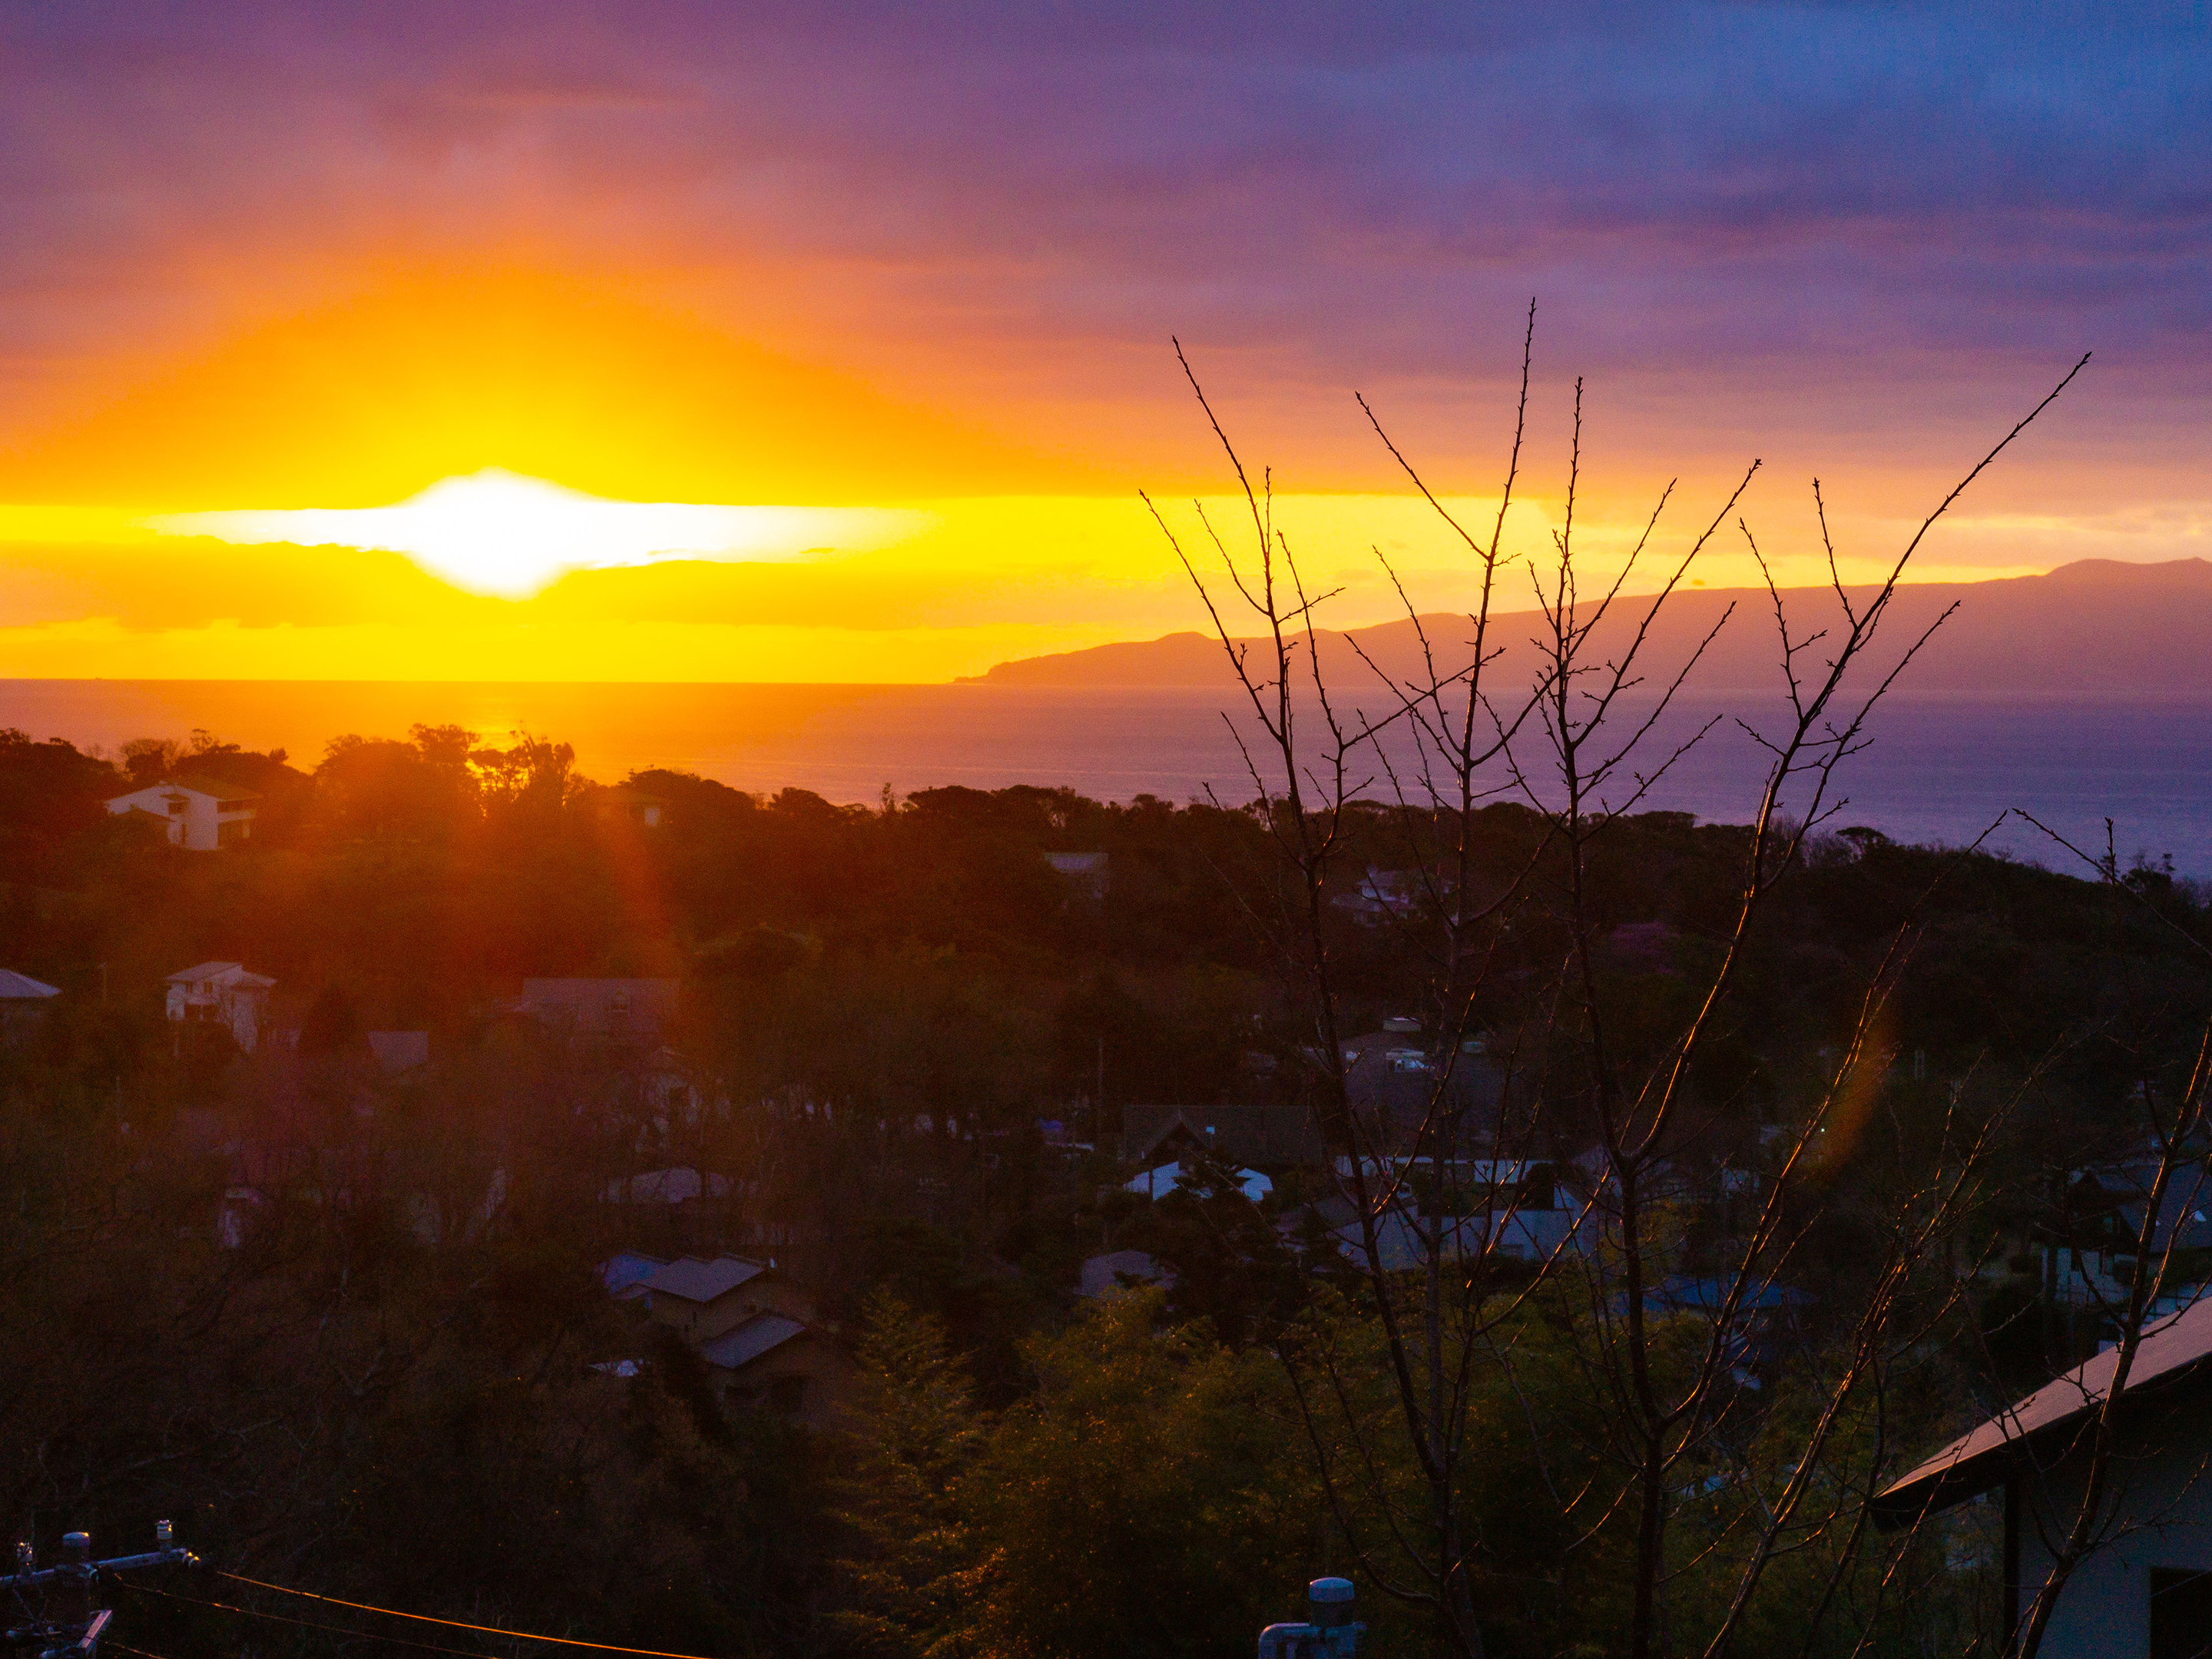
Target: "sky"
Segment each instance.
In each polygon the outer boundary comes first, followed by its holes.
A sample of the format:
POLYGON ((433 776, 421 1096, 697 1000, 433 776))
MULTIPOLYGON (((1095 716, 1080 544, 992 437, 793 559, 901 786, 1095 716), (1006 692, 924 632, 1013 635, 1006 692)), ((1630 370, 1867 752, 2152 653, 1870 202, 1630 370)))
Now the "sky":
MULTIPOLYGON (((1143 489, 1186 544, 1237 516, 1224 458, 1177 364, 1177 338, 1243 457, 1273 479, 1282 528, 1343 626, 1392 615, 1386 557, 1424 610, 1470 603, 1471 568, 1366 423, 1356 391, 1455 513, 1492 514, 1510 445, 1527 307, 1537 303, 1530 435, 1508 550, 1540 556, 1563 519, 1575 380, 1585 385, 1577 535, 1594 567, 1615 566, 1671 479, 1662 555, 1707 522, 1755 458, 1746 518, 1784 581, 1817 574, 1816 476, 1849 576, 1884 568, 1942 494, 2087 350, 2092 365, 1928 544, 1921 579, 2012 575, 2089 556, 2160 561, 2207 554, 2212 307, 2212 29, 2201 8, 1786 5, 1097 6, 156 3, 9 7, 0 40, 0 677, 941 680, 1012 657, 1204 625, 1143 489)), ((1730 586, 1753 573, 1733 530, 1692 579, 1730 586)))

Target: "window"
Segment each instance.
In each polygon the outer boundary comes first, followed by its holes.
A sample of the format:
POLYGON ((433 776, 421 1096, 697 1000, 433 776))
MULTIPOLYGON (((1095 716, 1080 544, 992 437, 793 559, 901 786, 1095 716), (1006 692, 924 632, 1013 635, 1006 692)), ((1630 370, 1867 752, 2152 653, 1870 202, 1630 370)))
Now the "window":
POLYGON ((2154 1568, 2150 1574, 2149 1659, 2212 1659, 2212 1571, 2154 1568))

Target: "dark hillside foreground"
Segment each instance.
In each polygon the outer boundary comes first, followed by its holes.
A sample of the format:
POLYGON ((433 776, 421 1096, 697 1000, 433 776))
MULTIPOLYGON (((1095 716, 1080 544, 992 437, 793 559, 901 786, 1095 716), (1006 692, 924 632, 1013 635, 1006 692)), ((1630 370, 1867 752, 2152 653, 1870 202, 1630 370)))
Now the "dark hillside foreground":
MULTIPOLYGON (((1315 1032, 1255 919, 1283 897, 1266 811, 948 787, 853 808, 796 789, 757 796, 671 771, 589 783, 562 744, 427 728, 286 758, 198 740, 137 750, 139 779, 230 780, 255 798, 251 837, 210 854, 167 845, 161 822, 103 809, 135 780, 64 742, 0 740, 0 966, 48 988, 0 1048, 1 1475, 9 1516, 45 1551, 69 1528, 120 1549, 167 1516, 209 1569, 148 1571, 114 1589, 137 1647, 175 1659, 278 1641, 335 1652, 344 1638, 264 1619, 407 1632, 206 1574, 217 1568, 384 1608, 686 1654, 1224 1652, 1300 1608, 1307 1580, 1347 1566, 1307 1437, 1355 1456, 1358 1425, 1388 1413, 1389 1334, 1352 1264, 1310 1134, 1315 1081, 1315 1032), (167 975, 204 963, 269 980, 247 1048, 226 1003, 172 1009, 167 975), (726 1304, 610 1295, 686 1256, 756 1263, 726 1304), (1154 1197, 1125 1184, 1174 1162, 1154 1197)), ((1884 1374, 1889 1468, 2096 1348, 2144 1097, 2183 1073, 2212 997, 2203 894, 2150 864, 2090 880, 1844 827, 1811 837, 1749 941, 1724 1024, 1700 1052, 1662 1194, 1671 1271, 1649 1303, 1692 1367, 1713 1312, 1698 1286, 1742 1231, 1879 977, 1887 988, 1863 1061, 1810 1146, 1775 1292, 1729 1327, 1724 1454, 1699 1468, 1673 1602, 1685 1625, 1716 1618, 1739 1495, 1786 1476, 1850 1324, 1838 1314, 1883 1267, 1883 1206, 1974 1134, 1987 1138, 1975 1188, 1922 1240, 1906 1296, 1928 1335, 1884 1374)), ((1456 1477, 1482 1529, 1473 1585, 1495 1655, 1617 1650, 1630 1514, 1591 1504, 1618 1481, 1606 1392, 1587 1358, 1613 1314, 1540 1260, 1595 1261, 1607 1247, 1571 1033, 1542 995, 1565 936, 1541 903, 1500 918, 1482 1000, 1461 1041, 1442 1042, 1414 938, 1437 893, 1405 859, 1419 814, 1353 805, 1322 923, 1378 1156, 1404 1155, 1407 1226, 1517 1229, 1538 1243, 1479 1255, 1492 1334, 1462 1363, 1480 1436, 1456 1477), (1401 1107, 1446 1072, 1489 1127, 1448 1158, 1390 1142, 1401 1107)), ((1587 862, 1586 912, 1621 1049, 1660 1041, 1729 933, 1747 830, 1654 811, 1618 819, 1587 862)), ((1875 1596, 1838 1524, 1770 1573, 1742 1621, 1742 1651, 1778 1651, 1838 1570, 1858 1600, 1819 1629, 1812 1652, 1961 1650, 2002 1592, 1993 1512, 1973 1505, 1929 1523, 1896 1569, 1912 1592, 1875 1596)), ((1476 814, 1470 890, 1559 868, 1538 816, 1507 804, 1476 814)), ((1418 1478, 1402 1437, 1349 1492, 1361 1528, 1418 1478)), ((1362 1579, 1373 1651, 1418 1650, 1422 1620, 1362 1579)), ((1854 1395, 1838 1434, 1877 1432, 1854 1395)))

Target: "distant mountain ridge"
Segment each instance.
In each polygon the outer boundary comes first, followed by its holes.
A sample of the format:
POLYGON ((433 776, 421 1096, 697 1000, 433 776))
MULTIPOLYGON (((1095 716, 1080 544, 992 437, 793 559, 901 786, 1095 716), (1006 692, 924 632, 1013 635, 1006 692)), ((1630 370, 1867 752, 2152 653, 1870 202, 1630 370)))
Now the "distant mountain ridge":
MULTIPOLYGON (((1887 667, 1954 602, 1958 607, 1900 683, 1917 691, 2212 696, 2212 562, 2191 558, 2155 563, 2085 559, 2039 576, 1901 586, 1889 606, 1870 663, 1887 667)), ((1704 691, 1769 690, 1778 682, 1772 599, 1763 589, 1680 590, 1661 611, 1644 658, 1652 674, 1682 660, 1727 617, 1690 683, 1704 691)), ((1000 663, 969 683, 1035 686, 1206 686, 1226 684, 1230 672, 1218 640, 1195 631, 1000 663)), ((1423 673, 1413 626, 1402 621, 1346 631, 1318 630, 1322 665, 1334 683, 1351 690, 1373 680, 1358 652, 1401 682, 1423 673)), ((1486 674, 1493 684, 1526 680, 1540 661, 1532 637, 1544 627, 1540 611, 1492 614, 1489 642, 1505 653, 1486 674)), ((1832 590, 1796 587, 1782 592, 1794 640, 1844 625, 1832 590)), ((1443 672, 1457 672, 1472 659, 1471 627, 1464 616, 1439 612, 1421 618, 1443 672)), ((1617 657, 1647 611, 1650 599, 1618 599, 1591 641, 1595 659, 1617 657)), ((1825 659, 1826 639, 1799 656, 1801 672, 1825 659)), ((1878 590, 1848 589, 1856 607, 1878 590)))

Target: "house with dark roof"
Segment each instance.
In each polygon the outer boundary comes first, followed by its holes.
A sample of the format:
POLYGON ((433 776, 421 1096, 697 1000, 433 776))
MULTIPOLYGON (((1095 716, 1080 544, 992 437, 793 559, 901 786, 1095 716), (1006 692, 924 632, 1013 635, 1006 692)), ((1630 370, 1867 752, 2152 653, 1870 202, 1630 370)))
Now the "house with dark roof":
POLYGON ((1234 1164, 1273 1167, 1322 1163, 1322 1146, 1311 1110, 1299 1103, 1205 1106, 1131 1104, 1124 1107, 1121 1152, 1124 1163, 1149 1165, 1201 1152, 1234 1164))
MULTIPOLYGON (((2031 1239, 2039 1254, 2045 1297, 2066 1307, 2108 1310, 2125 1306, 2156 1171, 2155 1157, 2073 1172, 2062 1189, 2057 1214, 2036 1229, 2031 1239)), ((2185 1269, 2196 1275, 2183 1294, 2192 1301, 2205 1264, 2212 1259, 2212 1176, 2187 1174, 2167 1187, 2148 1243, 2154 1259, 2169 1261, 2165 1282, 2170 1291, 2179 1289, 2185 1269)))
POLYGON ((33 1041, 43 1025, 47 1012, 60 994, 58 988, 12 970, 0 969, 0 1046, 20 1048, 33 1041))
MULTIPOLYGON (((2212 1636, 2212 1300, 2201 1300, 2145 1328, 2115 1413, 2118 1437, 2095 1547, 2063 1586, 2040 1651, 2045 1659, 2176 1659, 2203 1654, 2212 1636)), ((2002 1492, 2004 1568, 2008 1629, 2051 1577, 2057 1553, 2081 1506, 2094 1422, 2114 1386, 2119 1352, 2112 1347, 1985 1419, 1886 1488, 1875 1499, 1877 1520, 1892 1529, 1913 1526, 1983 1493, 2002 1492)))
POLYGON ((698 1347, 724 1401, 737 1407, 768 1410, 818 1428, 834 1424, 847 1409, 854 1369, 842 1344, 817 1327, 782 1314, 763 1313, 698 1347))
POLYGON ((695 1346, 763 1312, 781 1312, 807 1320, 813 1315, 810 1298, 772 1265, 726 1254, 712 1259, 686 1255, 661 1266, 618 1293, 622 1299, 634 1302, 656 1322, 672 1327, 695 1346))
POLYGON ((709 1259, 687 1255, 669 1262, 635 1252, 622 1252, 600 1266, 600 1277, 613 1296, 674 1333, 708 1363, 718 1395, 731 1405, 771 1410, 816 1426, 829 1424, 842 1412, 854 1373, 842 1342, 821 1325, 805 1291, 771 1264, 727 1255, 709 1259))
POLYGON ((240 845, 250 838, 260 793, 240 786, 204 777, 175 778, 106 799, 105 805, 110 815, 137 817, 161 823, 168 843, 193 851, 211 851, 240 845))

